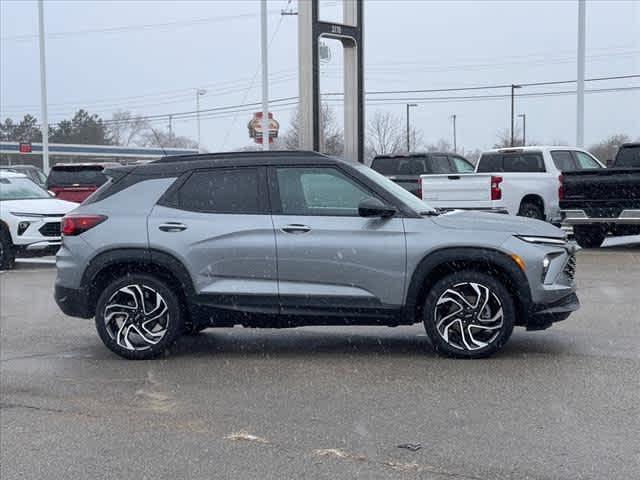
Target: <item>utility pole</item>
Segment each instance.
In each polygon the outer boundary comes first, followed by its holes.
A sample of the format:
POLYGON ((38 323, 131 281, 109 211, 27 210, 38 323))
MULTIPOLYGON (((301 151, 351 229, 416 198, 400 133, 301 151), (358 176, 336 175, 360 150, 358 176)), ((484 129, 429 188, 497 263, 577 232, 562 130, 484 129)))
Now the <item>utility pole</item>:
POLYGON ((406 134, 407 152, 408 154, 411 150, 410 139, 411 134, 410 129, 410 108, 413 107, 417 107, 418 105, 414 103, 408 103, 410 104, 406 104, 406 134))
POLYGON ((270 146, 269 117, 269 101, 268 78, 268 33, 267 0, 261 0, 261 52, 262 74, 262 145, 263 151, 268 151, 270 146))
POLYGON ((515 90, 522 87, 519 85, 512 84, 511 87, 511 125, 510 146, 514 147, 514 142, 515 116, 515 90))
POLYGON ((47 174, 49 173, 49 131, 48 118, 47 95, 46 65, 45 44, 44 17, 43 0, 38 0, 39 41, 40 65, 41 106, 41 114, 42 120, 41 124, 42 142, 43 171, 47 174))
POLYGON ((586 33, 586 0, 578 0, 578 43, 577 74, 577 99, 576 146, 580 147, 584 147, 584 93, 585 71, 586 33))
POLYGON ((457 138, 456 125, 456 121, 457 115, 455 114, 452 115, 453 129, 453 145, 454 153, 457 153, 457 138))
POLYGON ((199 98, 207 93, 205 89, 198 88, 196 91, 196 108, 197 130, 197 145, 198 153, 202 152, 201 151, 201 135, 200 112, 200 102, 199 98))
POLYGON ((523 129, 522 140, 523 146, 526 146, 526 114, 519 114, 518 117, 523 119, 522 120, 523 129))
POLYGON ((168 125, 170 140, 173 136, 172 125, 172 116, 171 113, 168 117, 168 125))

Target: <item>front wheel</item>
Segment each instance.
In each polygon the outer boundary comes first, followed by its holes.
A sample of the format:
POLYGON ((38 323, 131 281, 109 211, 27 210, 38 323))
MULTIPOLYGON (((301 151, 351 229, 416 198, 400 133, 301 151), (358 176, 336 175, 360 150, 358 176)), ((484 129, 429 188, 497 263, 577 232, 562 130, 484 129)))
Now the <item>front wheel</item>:
POLYGON ((574 226, 573 231, 576 242, 583 248, 599 248, 603 243, 606 237, 606 233, 605 229, 599 226, 588 225, 586 226, 574 226))
POLYGON ((460 358, 481 358, 489 356, 499 350, 511 336, 515 321, 515 306, 511 295, 501 282, 486 274, 475 271, 463 271, 450 274, 440 280, 432 287, 427 296, 424 308, 424 323, 426 331, 437 353, 442 355, 460 358))
POLYGON ((163 281, 151 275, 139 274, 131 274, 113 280, 101 294, 97 303, 95 321, 98 333, 105 346, 120 356, 129 359, 150 359, 160 355, 173 344, 183 330, 183 314, 179 299, 163 281))
POLYGON ((0 270, 9 270, 13 268, 15 263, 15 252, 14 248, 9 232, 0 224, 0 270))

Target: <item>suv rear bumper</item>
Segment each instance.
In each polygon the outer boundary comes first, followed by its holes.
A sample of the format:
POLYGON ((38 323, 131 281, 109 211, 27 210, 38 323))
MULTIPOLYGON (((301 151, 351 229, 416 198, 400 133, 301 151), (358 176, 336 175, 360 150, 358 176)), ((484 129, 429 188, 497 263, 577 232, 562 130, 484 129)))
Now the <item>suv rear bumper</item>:
POLYGON ((64 287, 59 285, 55 285, 54 298, 60 309, 68 316, 84 318, 92 318, 94 313, 89 309, 89 297, 88 292, 83 289, 75 289, 64 287))

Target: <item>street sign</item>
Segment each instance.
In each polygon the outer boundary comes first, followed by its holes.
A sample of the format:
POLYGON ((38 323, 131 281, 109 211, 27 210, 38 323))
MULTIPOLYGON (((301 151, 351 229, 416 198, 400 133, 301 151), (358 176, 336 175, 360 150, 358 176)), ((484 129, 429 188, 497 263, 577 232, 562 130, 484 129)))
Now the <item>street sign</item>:
POLYGON ((32 153, 32 146, 30 142, 21 142, 19 145, 19 153, 23 154, 27 154, 32 153))
MULTIPOLYGON (((261 144, 263 132, 262 129, 262 112, 255 112, 248 124, 249 136, 254 139, 255 143, 261 144)), ((268 128, 269 132, 269 143, 273 143, 273 139, 278 137, 279 127, 279 123, 273 117, 273 113, 268 113, 269 120, 269 124, 268 128)))

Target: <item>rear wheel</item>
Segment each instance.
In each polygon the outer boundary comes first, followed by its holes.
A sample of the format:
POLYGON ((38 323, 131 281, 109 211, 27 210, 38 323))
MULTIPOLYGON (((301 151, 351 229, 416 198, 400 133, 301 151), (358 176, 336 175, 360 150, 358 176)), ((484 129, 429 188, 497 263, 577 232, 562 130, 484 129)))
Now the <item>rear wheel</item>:
POLYGON ((160 355, 171 346, 181 333, 183 326, 183 312, 178 298, 164 282, 154 276, 141 274, 132 274, 116 279, 110 283, 100 296, 97 303, 95 320, 98 333, 104 344, 115 353, 127 359, 150 359, 160 355))
POLYGON ((515 321, 515 307, 511 295, 504 285, 490 276, 476 271, 462 271, 448 275, 439 281, 432 287, 427 296, 424 309, 424 322, 426 331, 437 353, 458 358, 481 358, 489 356, 499 350, 511 336, 515 321))
POLYGON ((583 248, 600 248, 606 237, 606 233, 605 229, 599 226, 588 225, 584 226, 574 226, 573 231, 576 242, 583 248))
POLYGON ((13 268, 15 263, 15 252, 14 248, 9 232, 0 224, 0 270, 8 270, 13 268))
POLYGON ((523 202, 520 207, 518 214, 519 216, 541 220, 545 220, 544 212, 541 206, 535 203, 531 202, 523 202))

